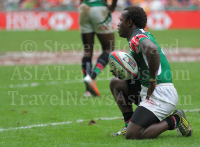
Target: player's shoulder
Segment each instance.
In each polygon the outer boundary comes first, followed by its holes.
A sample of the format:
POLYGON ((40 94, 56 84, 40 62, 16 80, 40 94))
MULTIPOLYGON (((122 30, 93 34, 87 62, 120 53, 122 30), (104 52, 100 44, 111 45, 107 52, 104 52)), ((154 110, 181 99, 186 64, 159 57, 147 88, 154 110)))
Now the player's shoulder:
POLYGON ((149 38, 148 33, 149 32, 147 32, 142 29, 138 29, 134 31, 130 39, 129 43, 130 47, 132 50, 132 51, 137 52, 139 52, 139 47, 138 49, 141 40, 146 39, 148 39, 149 38))
POLYGON ((134 31, 132 35, 131 40, 136 39, 136 38, 141 39, 142 37, 149 38, 148 33, 149 35, 149 33, 142 29, 138 29, 134 31))

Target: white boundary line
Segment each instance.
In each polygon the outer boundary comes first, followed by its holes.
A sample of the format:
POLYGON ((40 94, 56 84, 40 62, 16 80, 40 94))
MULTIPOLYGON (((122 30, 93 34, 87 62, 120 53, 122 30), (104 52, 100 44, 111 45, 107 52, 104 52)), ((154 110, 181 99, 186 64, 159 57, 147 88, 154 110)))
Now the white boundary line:
POLYGON ((196 112, 200 111, 200 109, 193 109, 189 110, 182 110, 185 112, 196 112))
MULTIPOLYGON (((69 121, 65 122, 54 123, 40 124, 36 125, 24 126, 20 127, 8 128, 4 128, 6 129, 2 128, 0 130, 0 132, 8 131, 13 130, 15 130, 28 129, 35 128, 49 126, 55 126, 69 124, 73 123, 73 121, 69 121)), ((123 117, 115 117, 111 118, 105 117, 101 117, 103 118, 96 118, 93 120, 111 120, 120 119, 123 117)), ((86 120, 80 119, 74 122, 78 123, 85 122, 85 121, 89 121, 90 120, 86 120)))
MULTIPOLYGON (((0 128, 0 132, 8 131, 13 130, 17 130, 28 129, 41 127, 50 126, 55 126, 68 124, 75 123, 73 122, 79 123, 88 121, 90 120, 86 120, 81 119, 74 121, 59 122, 57 123, 50 123, 44 124, 32 125, 19 127, 15 127, 11 128, 13 127, 7 128, 0 128)), ((120 117, 116 116, 118 117, 111 117, 113 118, 106 117, 96 118, 93 120, 111 120, 122 119, 122 117, 120 117)), ((196 112, 200 111, 200 109, 193 109, 189 110, 184 110, 184 112, 196 112)))
MULTIPOLYGON (((20 88, 33 87, 43 86, 43 85, 47 86, 52 85, 67 84, 76 83, 80 83, 84 81, 82 80, 69 80, 71 81, 58 82, 54 81, 45 83, 31 83, 21 84, 17 84, 15 85, 11 84, 7 86, 1 86, 0 89, 16 88, 20 88)), ((112 80, 110 79, 112 78, 106 78, 102 80, 96 80, 99 81, 112 80)))

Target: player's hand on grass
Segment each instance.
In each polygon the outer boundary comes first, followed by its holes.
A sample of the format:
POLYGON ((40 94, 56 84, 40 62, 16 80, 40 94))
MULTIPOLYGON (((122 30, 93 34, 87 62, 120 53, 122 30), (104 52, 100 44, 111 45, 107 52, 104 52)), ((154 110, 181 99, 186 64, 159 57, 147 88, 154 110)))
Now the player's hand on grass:
POLYGON ((154 90, 156 86, 156 82, 150 83, 152 82, 150 82, 147 93, 146 99, 149 100, 150 97, 154 90))

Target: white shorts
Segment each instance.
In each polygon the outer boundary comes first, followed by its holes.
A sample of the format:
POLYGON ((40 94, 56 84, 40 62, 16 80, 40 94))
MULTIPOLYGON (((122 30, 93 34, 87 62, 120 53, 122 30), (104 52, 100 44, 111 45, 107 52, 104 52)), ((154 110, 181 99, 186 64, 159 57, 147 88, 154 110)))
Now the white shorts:
POLYGON ((101 6, 91 7, 83 3, 82 3, 79 8, 79 12, 80 16, 79 15, 80 29, 81 33, 90 33, 94 32, 98 34, 106 34, 113 33, 114 31, 114 29, 112 27, 112 19, 111 14, 109 10, 106 6, 101 6))
POLYGON ((142 101, 139 106, 142 106, 146 108, 155 114, 161 122, 165 117, 166 117, 171 114, 172 114, 175 109, 178 102, 178 95, 176 90, 173 84, 171 83, 161 83, 163 84, 158 84, 155 89, 149 100, 146 99, 147 92, 147 88, 143 86, 140 94, 142 99, 142 101))

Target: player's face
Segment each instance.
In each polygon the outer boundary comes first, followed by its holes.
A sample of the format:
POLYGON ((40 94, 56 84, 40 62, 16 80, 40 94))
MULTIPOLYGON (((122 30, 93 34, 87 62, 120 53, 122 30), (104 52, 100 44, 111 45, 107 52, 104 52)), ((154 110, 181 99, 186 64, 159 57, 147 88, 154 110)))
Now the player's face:
POLYGON ((127 11, 123 11, 120 16, 120 21, 117 26, 118 26, 118 32, 120 37, 127 38, 128 32, 128 23, 126 19, 126 17, 127 11))

